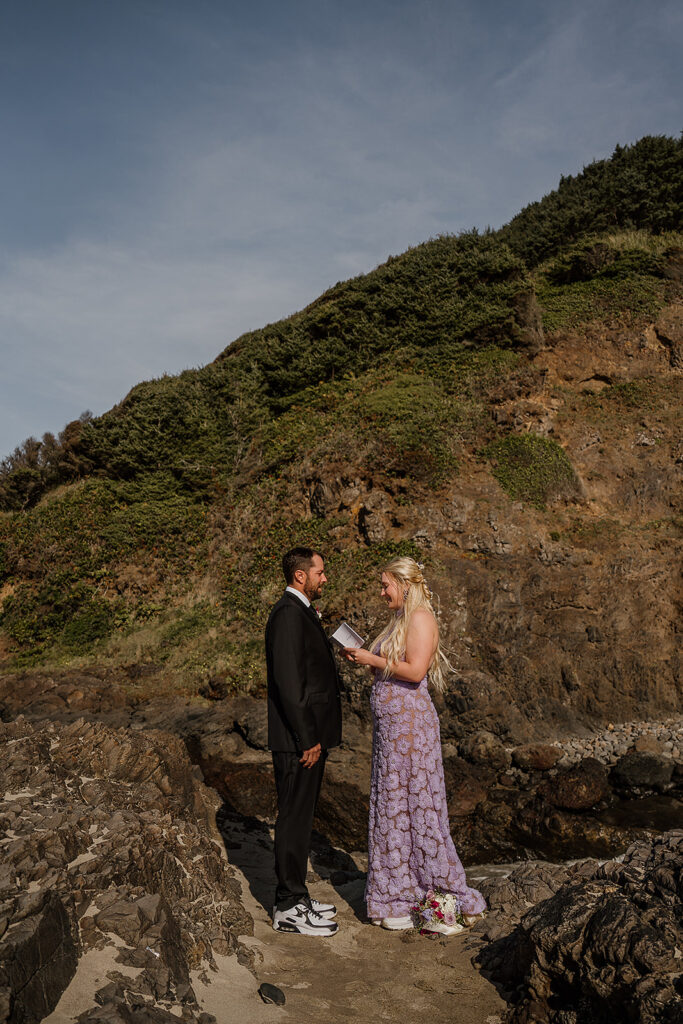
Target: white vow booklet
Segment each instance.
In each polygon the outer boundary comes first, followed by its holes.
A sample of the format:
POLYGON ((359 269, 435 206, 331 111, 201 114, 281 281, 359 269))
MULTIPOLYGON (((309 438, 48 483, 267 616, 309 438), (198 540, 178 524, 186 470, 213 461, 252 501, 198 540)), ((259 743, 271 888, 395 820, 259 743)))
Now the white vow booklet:
POLYGON ((364 639, 351 628, 346 622, 342 622, 331 638, 343 647, 352 648, 362 648, 364 644, 364 639))

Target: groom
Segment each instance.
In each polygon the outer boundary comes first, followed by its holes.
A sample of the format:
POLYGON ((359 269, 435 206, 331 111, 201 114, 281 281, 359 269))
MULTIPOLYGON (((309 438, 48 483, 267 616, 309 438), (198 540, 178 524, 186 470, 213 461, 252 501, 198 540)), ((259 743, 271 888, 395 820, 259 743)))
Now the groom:
POLYGON ((275 868, 278 882, 273 913, 274 930, 321 936, 334 935, 339 927, 332 919, 336 913, 336 907, 310 898, 306 885, 306 878, 313 818, 322 780, 327 751, 341 742, 341 705, 336 664, 330 643, 310 602, 319 597, 326 582, 323 560, 319 553, 308 547, 296 547, 286 553, 281 561, 287 589, 271 611, 265 633, 268 688, 268 745, 272 752, 278 807, 275 829, 275 868))

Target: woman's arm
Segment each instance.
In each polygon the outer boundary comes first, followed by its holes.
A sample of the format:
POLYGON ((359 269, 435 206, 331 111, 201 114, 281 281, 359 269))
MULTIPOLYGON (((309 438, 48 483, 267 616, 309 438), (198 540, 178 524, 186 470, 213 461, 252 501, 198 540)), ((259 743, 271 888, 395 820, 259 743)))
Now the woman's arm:
MULTIPOLYGON (((405 659, 391 666, 391 675, 403 681, 414 683, 420 682, 426 674, 438 645, 438 627, 434 616, 425 609, 417 609, 411 616, 406 639, 405 659)), ((364 649, 345 648, 345 655, 350 662, 382 670, 387 666, 387 659, 364 649)))

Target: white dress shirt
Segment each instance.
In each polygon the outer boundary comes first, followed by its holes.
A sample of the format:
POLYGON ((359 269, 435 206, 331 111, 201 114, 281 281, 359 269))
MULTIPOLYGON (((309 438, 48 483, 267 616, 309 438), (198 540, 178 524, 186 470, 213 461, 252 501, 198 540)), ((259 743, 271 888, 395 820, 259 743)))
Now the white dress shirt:
POLYGON ((290 586, 286 586, 286 591, 296 596, 303 602, 306 607, 310 607, 310 602, 306 595, 300 591, 290 586))

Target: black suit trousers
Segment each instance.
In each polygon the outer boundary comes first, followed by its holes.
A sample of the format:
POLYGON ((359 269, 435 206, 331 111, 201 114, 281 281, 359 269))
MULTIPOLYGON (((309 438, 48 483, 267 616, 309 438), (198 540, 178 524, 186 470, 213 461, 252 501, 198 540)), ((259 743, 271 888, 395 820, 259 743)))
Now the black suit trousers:
POLYGON ((306 878, 314 814, 321 786, 327 752, 323 750, 317 763, 312 768, 305 768, 299 763, 300 753, 289 751, 272 751, 278 803, 278 814, 275 826, 274 847, 277 884, 275 908, 282 911, 287 910, 308 897, 306 878))

